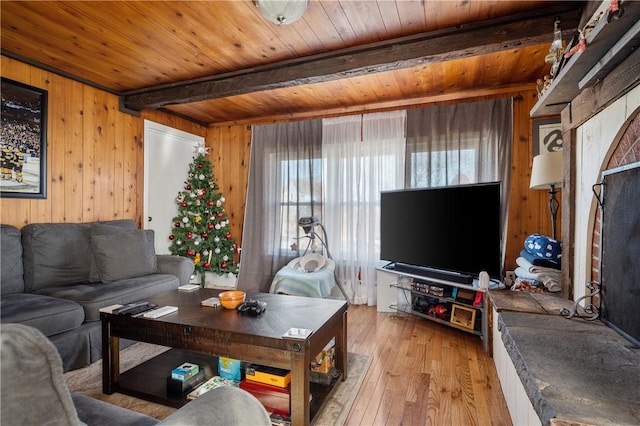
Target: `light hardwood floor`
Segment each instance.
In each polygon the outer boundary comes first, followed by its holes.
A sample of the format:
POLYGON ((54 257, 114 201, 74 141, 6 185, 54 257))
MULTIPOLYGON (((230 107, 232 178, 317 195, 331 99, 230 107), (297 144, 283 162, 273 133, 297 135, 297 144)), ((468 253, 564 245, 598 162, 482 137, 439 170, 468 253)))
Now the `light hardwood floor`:
POLYGON ((348 425, 512 425, 492 359, 484 352, 481 339, 477 336, 453 329, 419 317, 402 313, 378 313, 376 308, 359 305, 350 305, 348 311, 348 351, 373 356, 372 362, 347 419, 348 425))

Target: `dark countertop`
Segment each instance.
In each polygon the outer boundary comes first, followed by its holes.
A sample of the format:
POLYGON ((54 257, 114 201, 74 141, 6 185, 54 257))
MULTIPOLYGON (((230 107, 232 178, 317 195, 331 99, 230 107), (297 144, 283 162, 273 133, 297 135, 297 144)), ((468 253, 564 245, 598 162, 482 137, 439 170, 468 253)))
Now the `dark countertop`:
POLYGON ((572 309, 573 303, 554 295, 500 290, 489 290, 489 297, 499 316, 498 326, 502 334, 502 340, 537 414, 543 424, 564 425, 640 425, 640 349, 599 320, 589 321, 580 318, 566 319, 559 314, 562 307, 572 309))

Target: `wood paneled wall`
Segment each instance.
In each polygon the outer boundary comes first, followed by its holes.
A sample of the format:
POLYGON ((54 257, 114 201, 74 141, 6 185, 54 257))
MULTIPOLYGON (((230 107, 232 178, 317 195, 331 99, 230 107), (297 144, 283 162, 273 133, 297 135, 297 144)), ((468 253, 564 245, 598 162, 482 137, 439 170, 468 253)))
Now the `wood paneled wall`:
POLYGON ((250 126, 243 125, 210 126, 207 130, 206 143, 209 148, 209 158, 212 162, 214 179, 219 185, 219 189, 226 199, 225 208, 230 224, 231 232, 237 244, 241 247, 249 170, 251 135, 250 126))
POLYGON ((0 198, 0 222, 20 227, 32 222, 81 222, 116 219, 132 219, 141 224, 143 200, 143 139, 145 118, 203 136, 207 133, 205 127, 165 113, 153 111, 139 117, 119 112, 119 97, 33 66, 2 56, 1 68, 3 77, 22 82, 48 91, 47 128, 47 199, 26 199, 0 198))
MULTIPOLYGON (((139 117, 121 113, 118 108, 118 97, 91 87, 6 57, 2 56, 2 76, 48 90, 49 94, 48 123, 48 192, 46 200, 0 198, 0 222, 20 227, 30 222, 71 222, 130 218, 141 224, 143 199, 143 120, 147 119, 204 137, 210 150, 209 157, 213 164, 214 177, 226 199, 226 208, 234 238, 241 245, 247 185, 251 137, 250 127, 246 125, 218 126, 205 127, 159 111, 145 112, 139 117)), ((514 104, 514 126, 508 231, 505 270, 513 270, 519 252, 527 235, 537 232, 550 233, 551 226, 548 210, 548 194, 544 191, 529 191, 529 182, 532 159, 532 121, 528 114, 536 99, 536 91, 532 90, 503 94, 498 96, 522 96, 514 104)))
POLYGON ((3 223, 13 224, 19 227, 30 222, 70 222, 130 218, 139 221, 141 215, 139 197, 142 186, 142 123, 139 118, 119 113, 117 97, 74 81, 2 56, 2 76, 48 90, 47 129, 47 199, 2 199, 0 204, 3 223))
MULTIPOLYGON (((537 100, 537 92, 533 89, 529 91, 523 91, 512 94, 517 97, 514 103, 514 117, 510 195, 508 218, 508 226, 505 259, 505 271, 514 270, 516 266, 515 262, 520 252, 524 247, 524 241, 527 236, 534 233, 540 233, 551 236, 551 221, 549 209, 549 195, 547 191, 529 189, 531 170, 533 159, 533 134, 532 120, 528 115, 537 100)), ((560 212, 558 212, 557 235, 561 235, 560 212)), ((557 196, 561 201, 561 191, 557 196)))

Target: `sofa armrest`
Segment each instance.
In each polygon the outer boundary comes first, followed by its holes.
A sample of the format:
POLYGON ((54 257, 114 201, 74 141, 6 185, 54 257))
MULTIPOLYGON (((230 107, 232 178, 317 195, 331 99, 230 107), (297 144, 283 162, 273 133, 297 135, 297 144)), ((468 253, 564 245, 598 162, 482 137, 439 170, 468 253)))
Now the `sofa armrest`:
POLYGON ((72 393, 71 396, 80 421, 87 425, 108 425, 112 424, 136 426, 153 426, 157 424, 159 420, 126 408, 120 407, 104 401, 78 393, 72 393))
POLYGON ((180 285, 188 284, 192 275, 194 274, 195 266, 191 259, 180 256, 172 255, 156 255, 158 272, 165 274, 171 274, 178 277, 180 285))
POLYGON ((158 425, 167 426, 198 425, 240 425, 271 426, 271 421, 268 413, 260 401, 247 391, 234 386, 223 386, 213 389, 202 395, 176 411, 160 422, 158 425))

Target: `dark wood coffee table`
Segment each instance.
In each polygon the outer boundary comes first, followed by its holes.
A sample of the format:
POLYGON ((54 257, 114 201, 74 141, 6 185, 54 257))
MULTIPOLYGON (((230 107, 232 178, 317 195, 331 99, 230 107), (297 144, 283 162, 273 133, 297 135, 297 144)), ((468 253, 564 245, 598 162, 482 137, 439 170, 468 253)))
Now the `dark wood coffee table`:
POLYGON ((310 362, 335 336, 336 368, 342 372, 341 379, 345 380, 347 373, 347 302, 340 300, 322 299, 259 293, 246 296, 267 302, 267 310, 261 316, 253 317, 230 310, 200 306, 201 300, 217 295, 220 291, 211 289, 201 289, 191 292, 173 291, 147 299, 159 306, 173 305, 179 308, 178 312, 156 319, 115 315, 102 313, 103 393, 119 392, 178 408, 188 402, 187 398, 168 396, 166 390, 166 378, 175 367, 185 361, 202 363, 209 377, 217 373, 217 355, 253 363, 291 370, 291 424, 304 425, 309 423, 335 385, 323 386, 310 382, 310 362), (174 349, 120 374, 119 360, 120 338, 167 346, 174 349), (292 327, 311 329, 313 333, 305 339, 291 339, 282 337, 292 327), (310 392, 313 398, 310 404, 310 392))

